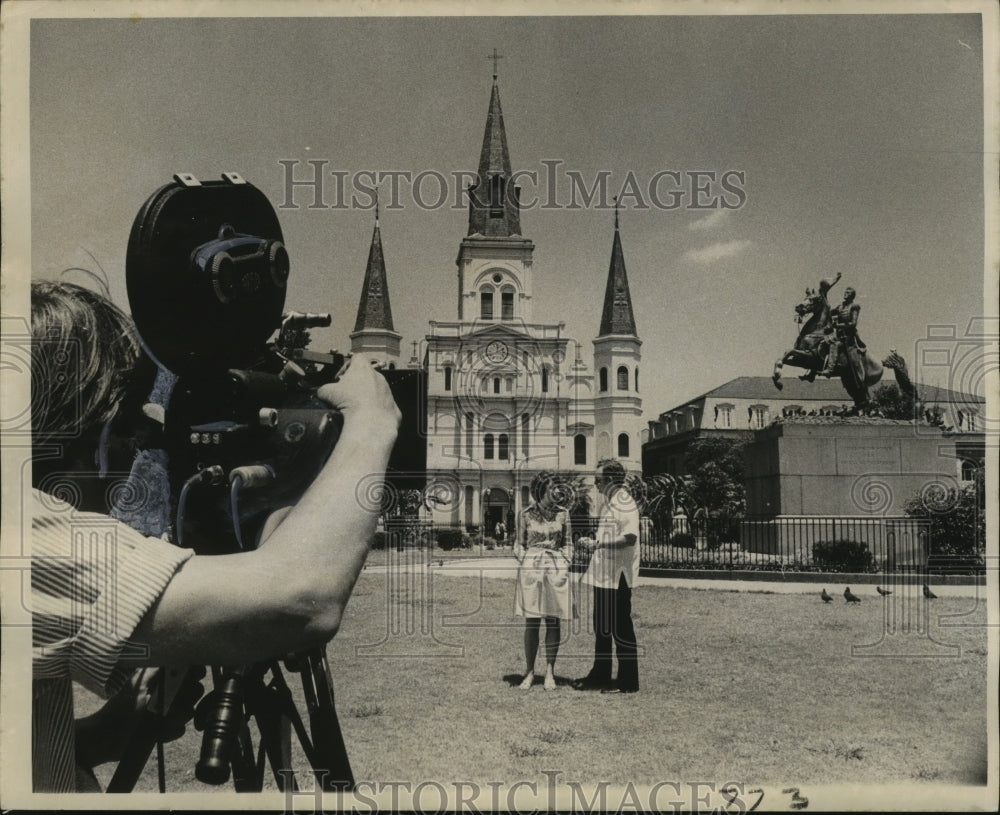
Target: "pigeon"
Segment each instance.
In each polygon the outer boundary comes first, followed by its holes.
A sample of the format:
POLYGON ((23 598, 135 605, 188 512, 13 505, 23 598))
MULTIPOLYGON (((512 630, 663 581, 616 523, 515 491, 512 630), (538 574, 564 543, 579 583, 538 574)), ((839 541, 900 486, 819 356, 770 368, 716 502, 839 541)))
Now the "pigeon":
POLYGON ((884 596, 892 594, 892 590, 884 589, 880 586, 876 586, 876 590, 880 595, 884 596))
POLYGON ((923 596, 927 599, 936 599, 937 595, 933 593, 930 589, 927 584, 923 584, 923 596))
POLYGON ((854 595, 851 591, 849 587, 846 587, 844 593, 845 601, 848 603, 859 603, 861 602, 860 598, 854 595))
POLYGON ((828 594, 825 588, 821 591, 821 598, 824 603, 828 603, 832 601, 833 598, 828 594))

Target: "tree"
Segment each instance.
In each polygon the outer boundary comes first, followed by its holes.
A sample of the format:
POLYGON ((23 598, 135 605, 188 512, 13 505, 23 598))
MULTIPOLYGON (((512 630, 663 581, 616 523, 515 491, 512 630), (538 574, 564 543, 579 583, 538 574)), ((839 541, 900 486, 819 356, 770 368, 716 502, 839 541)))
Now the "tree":
POLYGON ((913 393, 902 391, 896 383, 881 383, 872 391, 871 402, 885 418, 911 420, 915 417, 915 407, 913 393))
POLYGON ((695 507, 704 509, 708 515, 730 518, 744 516, 746 509, 746 499, 744 481, 744 451, 748 441, 707 437, 694 440, 689 446, 685 455, 686 468, 688 472, 688 492, 695 507))
POLYGON ((642 479, 630 476, 626 485, 638 504, 642 515, 649 517, 656 527, 662 529, 670 529, 672 520, 678 508, 683 508, 686 515, 694 512, 693 499, 690 493, 688 479, 667 474, 658 474, 642 479))

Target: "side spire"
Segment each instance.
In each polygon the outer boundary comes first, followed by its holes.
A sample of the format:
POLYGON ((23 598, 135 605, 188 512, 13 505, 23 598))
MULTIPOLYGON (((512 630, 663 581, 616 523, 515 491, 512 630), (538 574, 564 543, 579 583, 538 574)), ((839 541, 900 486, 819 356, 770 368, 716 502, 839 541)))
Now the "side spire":
POLYGON ((619 228, 619 203, 616 195, 615 202, 615 223, 613 243, 600 328, 599 337, 611 335, 624 335, 637 337, 637 333, 630 294, 619 228))
POLYGON ((375 222, 357 315, 354 332, 377 330, 393 332, 394 331, 380 231, 378 194, 376 190, 375 207, 375 222))
POLYGON ((493 50, 493 83, 476 180, 469 190, 469 235, 480 235, 488 237, 505 237, 521 235, 519 196, 520 189, 511 184, 512 170, 497 82, 497 60, 503 58, 493 50))

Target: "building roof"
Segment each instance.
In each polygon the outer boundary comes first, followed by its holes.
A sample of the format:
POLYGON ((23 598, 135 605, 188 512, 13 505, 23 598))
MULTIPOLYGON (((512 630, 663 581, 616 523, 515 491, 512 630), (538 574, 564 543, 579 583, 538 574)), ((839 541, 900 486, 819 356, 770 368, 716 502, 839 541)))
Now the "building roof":
POLYGON ((521 234, 518 194, 516 190, 508 188, 512 174, 511 165, 497 83, 494 75, 490 101, 480 156, 477 181, 470 189, 469 218, 469 235, 481 235, 487 237, 508 237, 521 234))
POLYGON ((356 320, 354 332, 366 330, 381 330, 394 331, 379 225, 378 210, 376 204, 376 218, 356 320))
MULTIPOLYGON (((744 376, 733 379, 693 399, 688 400, 677 407, 711 397, 715 399, 723 398, 752 399, 764 401, 779 399, 790 402, 848 403, 852 401, 838 378, 829 379, 818 377, 811 383, 803 381, 796 375, 782 378, 783 390, 778 390, 769 376, 744 376)), ((918 384, 918 393, 924 403, 985 404, 985 399, 980 396, 953 391, 935 386, 918 384)), ((893 377, 883 377, 882 383, 894 383, 893 377)))
POLYGON ((615 213, 615 229, 600 328, 598 336, 617 335, 637 336, 636 326, 632 306, 619 228, 617 207, 615 213))

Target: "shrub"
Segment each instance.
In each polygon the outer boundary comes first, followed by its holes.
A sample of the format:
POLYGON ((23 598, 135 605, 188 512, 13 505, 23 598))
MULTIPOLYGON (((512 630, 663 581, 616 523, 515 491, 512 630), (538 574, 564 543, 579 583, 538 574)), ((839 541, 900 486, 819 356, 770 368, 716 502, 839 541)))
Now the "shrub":
POLYGON ((374 535, 371 548, 374 550, 382 550, 386 548, 387 533, 383 531, 376 531, 374 535))
POLYGON ((437 531, 437 545, 443 550, 447 551, 463 545, 464 532, 458 528, 447 528, 437 531))
POLYGON ((931 557, 937 560, 967 561, 971 564, 977 564, 985 553, 985 480, 981 470, 976 473, 975 482, 959 489, 941 487, 937 489, 926 489, 905 504, 904 510, 908 516, 927 519, 930 525, 931 557))
POLYGON ((696 546, 695 538, 691 534, 685 533, 678 533, 670 537, 668 543, 671 546, 682 548, 687 548, 694 549, 696 546))
POLYGON ((708 530, 706 536, 706 546, 708 550, 713 551, 718 550, 721 546, 726 545, 735 544, 739 539, 739 521, 730 519, 713 519, 714 522, 708 526, 708 530))
POLYGON ((813 548, 813 563, 823 571, 864 573, 876 571, 875 560, 866 543, 850 540, 842 539, 838 540, 817 542, 813 548))

